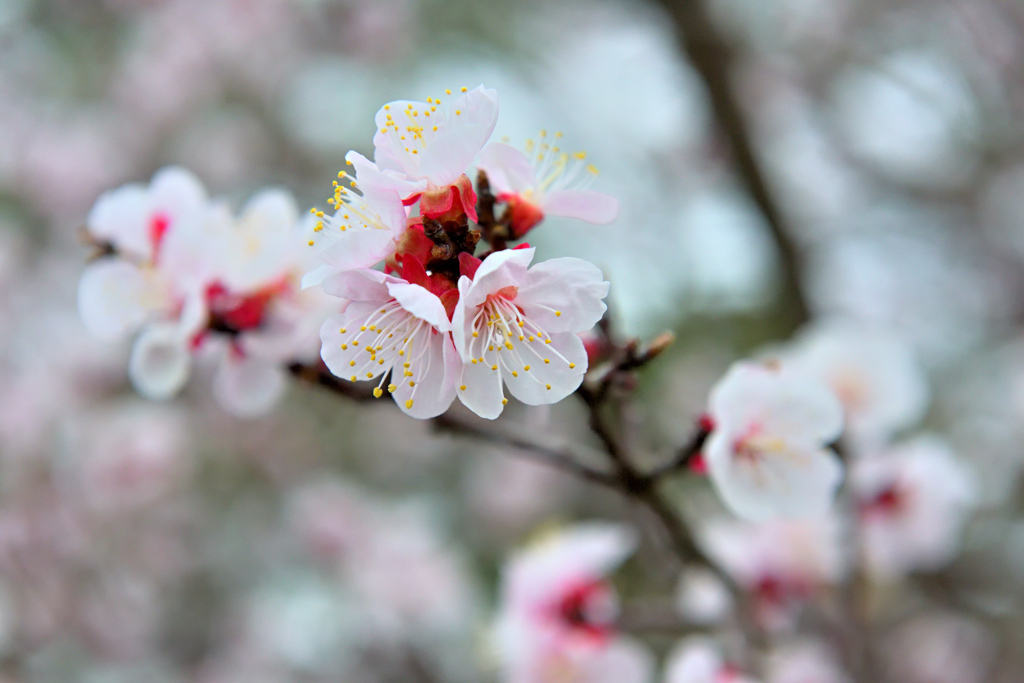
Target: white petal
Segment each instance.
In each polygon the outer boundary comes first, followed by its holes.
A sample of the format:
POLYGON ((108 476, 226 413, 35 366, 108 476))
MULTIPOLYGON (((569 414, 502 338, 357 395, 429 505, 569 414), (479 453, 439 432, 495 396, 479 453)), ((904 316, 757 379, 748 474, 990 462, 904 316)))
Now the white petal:
MULTIPOLYGON (((588 357, 581 339, 574 333, 551 334, 552 344, 520 342, 515 344, 515 348, 530 367, 528 371, 521 367, 514 367, 518 376, 514 376, 507 370, 503 370, 503 378, 513 397, 528 405, 541 405, 555 403, 567 397, 580 386, 587 368, 588 357), (540 356, 527 352, 527 348, 533 348, 540 356), (574 368, 569 368, 569 363, 575 364, 574 368)), ((509 360, 505 353, 501 353, 505 362, 509 360)))
POLYGON ((436 295, 419 285, 402 282, 388 282, 387 288, 390 295, 407 311, 416 317, 429 323, 439 331, 447 333, 451 328, 447 313, 440 299, 436 295))
POLYGON ((320 330, 321 347, 321 356, 328 368, 336 376, 352 381, 360 381, 374 378, 390 369, 371 360, 364 344, 343 343, 341 329, 357 330, 375 310, 379 304, 375 302, 353 302, 342 314, 331 317, 324 322, 320 330), (365 376, 367 372, 371 373, 370 377, 365 376))
POLYGON ((495 194, 510 193, 520 193, 527 189, 535 188, 536 184, 535 170, 524 152, 509 145, 501 143, 490 143, 484 148, 479 157, 477 164, 478 168, 487 174, 492 190, 495 194))
POLYGON ((384 230, 368 229, 352 229, 340 234, 333 234, 325 239, 325 236, 314 237, 315 242, 325 242, 325 246, 318 253, 318 258, 327 264, 332 272, 362 268, 369 268, 381 262, 395 251, 395 241, 392 233, 384 230))
POLYGON ((121 250, 148 260, 152 254, 152 246, 149 229, 152 212, 148 192, 141 184, 130 184, 106 193, 99 198, 91 210, 87 219, 87 225, 90 232, 97 237, 111 242, 121 250))
POLYGON ((545 214, 579 219, 596 224, 604 224, 609 223, 617 217, 619 210, 619 201, 611 196, 589 190, 561 190, 547 193, 544 197, 542 204, 542 208, 545 214))
POLYGON ((607 308, 604 299, 608 293, 610 285, 597 267, 581 259, 565 257, 553 259, 537 264, 530 268, 524 282, 520 287, 516 303, 523 308, 527 316, 549 333, 566 332, 583 332, 589 330, 600 320, 607 308))
POLYGON ((147 328, 135 342, 129 363, 129 376, 137 391, 144 396, 153 399, 166 399, 179 392, 188 380, 191 362, 187 339, 177 326, 164 323, 157 323, 147 328))
POLYGON ((400 409, 407 414, 418 419, 428 419, 444 413, 455 399, 455 379, 461 364, 447 333, 430 333, 429 366, 427 357, 421 358, 411 370, 415 375, 411 378, 403 378, 400 382, 394 379, 401 369, 397 367, 393 370, 392 381, 398 385, 393 395, 400 409), (410 399, 414 400, 411 408, 407 408, 407 403, 410 399), (416 381, 416 387, 409 387, 409 381, 416 381))
POLYGON ((185 212, 190 212, 200 208, 207 202, 207 193, 199 179, 191 172, 181 167, 171 166, 162 169, 155 174, 150 185, 150 191, 154 209, 176 217, 185 212))
POLYGON ((453 313, 451 321, 453 342, 461 358, 466 362, 470 362, 469 342, 472 331, 469 327, 472 319, 467 315, 466 301, 468 292, 473 282, 466 276, 461 276, 458 282, 458 287, 460 296, 453 313))
POLYGON ((723 430, 715 430, 704 450, 711 479, 728 508, 739 517, 752 521, 764 521, 778 516, 796 518, 823 515, 828 511, 843 476, 843 467, 838 457, 832 450, 793 446, 787 452, 765 454, 753 460, 745 457, 734 457, 733 436, 723 430))
POLYGON ((534 256, 535 252, 534 247, 524 249, 508 249, 490 254, 485 258, 475 274, 471 285, 466 291, 464 297, 467 306, 470 310, 474 307, 484 302, 488 296, 507 286, 518 286, 523 283, 528 267, 534 256))
POLYGON ((394 168, 382 168, 357 152, 351 151, 346 155, 346 161, 350 163, 356 171, 356 178, 357 186, 363 191, 393 191, 403 199, 417 192, 421 192, 427 188, 426 180, 411 178, 401 169, 400 164, 394 164, 394 168))
POLYGON ((360 269, 338 273, 323 281, 323 289, 328 294, 352 301, 363 301, 382 302, 390 299, 386 284, 390 278, 380 271, 365 269, 360 269))
POLYGON ((229 350, 219 368, 214 380, 213 393, 218 402, 226 411, 239 418, 253 418, 262 416, 270 412, 277 404, 287 384, 284 370, 279 364, 251 356, 239 357, 234 352, 229 350))
POLYGON ((83 273, 78 290, 78 305, 80 316, 90 332, 103 339, 117 339, 136 330, 151 316, 158 313, 169 304, 160 288, 137 267, 120 259, 106 258, 88 266, 83 273))
POLYGON ((463 362, 459 384, 458 397, 465 406, 481 417, 488 419, 494 419, 499 416, 503 408, 502 399, 504 398, 501 378, 498 371, 491 370, 491 366, 484 363, 463 362), (462 386, 467 387, 463 391, 462 386))
POLYGON ((276 231, 282 227, 289 228, 296 224, 299 218, 299 211, 293 195, 284 189, 271 188, 262 191, 255 195, 246 203, 241 212, 242 221, 257 223, 265 229, 276 231))

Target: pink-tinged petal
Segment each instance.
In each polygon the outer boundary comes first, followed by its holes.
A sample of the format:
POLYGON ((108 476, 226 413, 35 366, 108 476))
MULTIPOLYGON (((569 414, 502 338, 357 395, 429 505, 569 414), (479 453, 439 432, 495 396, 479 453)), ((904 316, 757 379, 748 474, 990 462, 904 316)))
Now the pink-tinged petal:
POLYGON ((247 419, 260 417, 269 413, 277 404, 283 394, 287 384, 285 373, 280 364, 251 356, 238 356, 234 351, 228 350, 226 356, 220 366, 214 380, 213 389, 214 396, 222 408, 236 417, 247 419))
POLYGON ((377 308, 378 302, 359 302, 351 303, 342 314, 333 316, 326 320, 320 328, 321 350, 321 357, 331 372, 341 378, 352 381, 359 381, 377 377, 391 368, 371 361, 364 344, 351 344, 352 331, 357 330, 377 308), (367 372, 371 372, 371 377, 366 377, 367 372))
POLYGON ((534 168, 524 152, 509 145, 501 143, 490 143, 482 151, 477 162, 477 167, 486 173, 494 194, 512 193, 519 194, 525 190, 535 188, 537 183, 534 168))
POLYGON ((178 393, 185 386, 190 373, 191 361, 188 340, 177 326, 164 323, 157 323, 147 328, 134 343, 129 363, 129 376, 135 389, 145 397, 153 399, 166 399, 178 393))
POLYGON ((152 218, 152 211, 148 192, 144 186, 137 184, 131 184, 106 193, 99 198, 91 210, 87 219, 88 230, 97 238, 111 242, 120 250, 147 260, 152 257, 152 242, 150 236, 149 225, 152 218))
POLYGON ((323 281, 323 288, 326 293, 335 296, 351 301, 376 302, 386 301, 391 298, 387 291, 387 282, 394 279, 379 271, 367 269, 359 269, 338 273, 323 281))
POLYGON ((843 478, 843 467, 837 455, 832 450, 817 448, 800 448, 792 444, 785 452, 764 454, 753 457, 737 455, 734 449, 734 435, 721 431, 714 432, 703 450, 710 476, 726 506, 736 515, 750 521, 765 521, 775 517, 803 518, 823 515, 830 509, 835 493, 843 478))
POLYGON ((352 165, 356 172, 356 180, 358 189, 363 192, 393 192, 403 199, 426 189, 427 180, 414 177, 410 178, 401 168, 383 168, 353 150, 346 155, 346 161, 352 165))
MULTIPOLYGON (((330 243, 319 252, 318 258, 325 263, 331 272, 369 268, 381 262, 395 251, 395 240, 391 231, 372 229, 349 229, 342 233, 335 233, 330 236, 330 243)), ((317 239, 323 239, 322 235, 317 239)))
MULTIPOLYGON (((511 394, 522 403, 529 405, 542 405, 555 403, 567 397, 580 386, 587 368, 587 354, 581 339, 574 333, 551 334, 551 344, 519 344, 520 355, 529 366, 529 370, 519 366, 503 369, 502 376, 511 394), (538 355, 521 351, 525 348, 534 349, 538 355), (516 371, 516 375, 511 374, 512 369, 516 371)), ((502 361, 507 362, 510 358, 504 357, 502 361)))
POLYGON ((431 112, 431 105, 423 102, 398 101, 390 103, 379 111, 375 119, 378 129, 374 137, 375 159, 380 168, 404 173, 412 180, 426 180, 437 186, 449 185, 462 175, 489 138, 497 120, 498 108, 496 92, 481 86, 458 97, 445 108, 437 107, 431 112), (412 126, 421 128, 417 137, 407 134, 412 126), (397 127, 389 128, 389 114, 397 127))
POLYGON ((592 683, 648 683, 652 680, 655 667, 655 659, 653 653, 646 647, 631 639, 620 637, 614 640, 602 651, 595 655, 584 655, 586 662, 582 668, 588 673, 584 679, 592 683))
POLYGON ((387 288, 390 295, 407 311, 416 317, 429 323, 440 332, 447 332, 452 328, 443 305, 438 297, 420 285, 397 282, 388 282, 387 288))
POLYGON ((544 197, 542 204, 543 211, 548 215, 574 218, 597 224, 604 224, 609 223, 617 217, 619 210, 619 201, 611 196, 589 190, 560 190, 547 193, 544 197))
POLYGON ((477 362, 463 362, 462 370, 457 394, 461 402, 478 416, 488 419, 494 419, 499 416, 503 408, 502 400, 504 396, 500 374, 485 363, 477 362))
POLYGON ((529 271, 519 290, 516 304, 522 307, 528 317, 549 333, 564 332, 583 332, 590 329, 600 320, 607 308, 604 302, 610 286, 596 266, 580 259, 566 257, 553 259, 534 265, 529 271))
POLYGON ((135 265, 117 259, 107 258, 89 265, 83 273, 78 290, 78 305, 80 316, 91 333, 103 339, 114 340, 122 337, 136 330, 150 317, 160 313, 171 304, 161 288, 135 265))
POLYGON ((478 268, 471 285, 462 296, 470 310, 474 307, 484 302, 489 294, 493 294, 503 288, 522 284, 526 274, 528 265, 533 259, 535 252, 534 247, 525 249, 508 249, 490 254, 478 268))
POLYGON ((338 269, 331 265, 323 264, 312 269, 303 276, 301 280, 301 289, 307 289, 322 283, 326 279, 336 273, 338 269))
POLYGON ((428 419, 444 413, 455 399, 454 373, 451 368, 454 352, 448 333, 430 333, 429 349, 413 368, 414 376, 410 378, 406 377, 399 381, 393 378, 400 368, 396 366, 391 379, 397 386, 393 396, 400 409, 412 417, 420 419, 428 419), (410 386, 410 382, 415 382, 415 386, 410 386))

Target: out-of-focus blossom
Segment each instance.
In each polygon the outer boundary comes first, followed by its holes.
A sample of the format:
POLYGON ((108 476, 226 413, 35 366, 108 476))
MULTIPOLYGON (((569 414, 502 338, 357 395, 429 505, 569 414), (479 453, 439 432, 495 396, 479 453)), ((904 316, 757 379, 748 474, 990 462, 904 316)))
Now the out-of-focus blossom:
POLYGON ((725 619, 733 607, 733 599, 728 589, 718 577, 711 570, 697 567, 686 567, 681 575, 675 592, 675 607, 681 616, 693 623, 717 623, 725 619))
POLYGON ((728 508, 740 517, 755 521, 777 516, 796 517, 824 514, 830 507, 834 493, 842 478, 842 467, 837 455, 826 446, 838 437, 843 427, 842 407, 835 395, 821 382, 783 369, 747 362, 738 362, 712 390, 709 400, 709 412, 714 425, 704 450, 710 477, 728 508))
POLYGON ((569 153, 561 150, 558 144, 563 134, 555 133, 552 141, 547 140, 547 132, 542 130, 538 141, 528 140, 524 152, 503 143, 491 143, 482 151, 477 166, 485 172, 498 200, 507 204, 510 214, 512 237, 518 238, 523 236, 547 215, 576 218, 592 223, 602 224, 611 222, 618 214, 619 204, 617 199, 585 188, 598 172, 594 165, 585 163, 586 156, 584 152, 569 153))
POLYGON ((616 595, 606 576, 633 552, 635 541, 629 529, 610 525, 588 524, 569 528, 513 556, 503 569, 500 593, 500 606, 495 628, 495 643, 502 670, 502 679, 508 683, 552 683, 565 680, 584 680, 596 683, 638 683, 650 680, 653 664, 651 655, 641 646, 616 632, 614 625, 618 610, 616 595))
POLYGON ((943 612, 929 612, 901 624, 886 635, 882 649, 885 674, 889 680, 896 680, 908 683, 980 683, 989 680, 989 671, 996 649, 996 642, 992 634, 978 624, 966 618, 943 612))
POLYGON ((778 352, 783 367, 826 383, 842 403, 845 415, 846 434, 854 440, 854 447, 876 444, 913 425, 921 419, 928 405, 929 391, 926 378, 912 348, 897 337, 886 332, 850 322, 819 323, 803 331, 791 345, 778 352))
POLYGON ((283 191, 267 190, 253 197, 236 218, 224 204, 210 204, 197 180, 186 171, 171 168, 158 173, 149 187, 127 186, 102 197, 90 215, 89 228, 94 237, 111 245, 117 254, 101 258, 86 269, 79 288, 79 307, 83 320, 98 336, 117 338, 140 330, 129 362, 129 374, 138 391, 151 398, 167 398, 178 392, 189 379, 193 354, 216 355, 219 366, 213 392, 225 409, 243 418, 264 414, 274 406, 285 388, 283 363, 315 353, 310 318, 321 318, 324 305, 311 293, 298 293, 299 260, 297 235, 300 225, 294 199, 283 191))
POLYGON ((744 674, 738 667, 725 662, 719 649, 712 640, 701 638, 692 638, 680 642, 670 653, 667 660, 664 679, 666 683, 757 683, 757 680, 744 674))
POLYGON ((807 640, 788 644, 772 651, 766 663, 765 683, 852 683, 851 677, 840 665, 834 653, 823 643, 813 640, 807 640))
POLYGON ((834 516, 806 520, 778 520, 762 524, 716 520, 707 523, 698 536, 710 556, 752 597, 759 618, 767 627, 783 629, 791 625, 800 607, 824 589, 841 581, 847 570, 847 561, 842 549, 841 524, 834 516))
POLYGON ((878 578, 894 579, 914 570, 935 570, 950 562, 959 551, 962 529, 975 504, 974 480, 970 472, 945 442, 935 436, 919 436, 878 455, 866 458, 853 464, 850 476, 858 508, 863 559, 870 572, 878 578))
POLYGON ((489 255, 470 276, 463 275, 459 282, 460 297, 452 318, 453 338, 463 362, 457 395, 465 405, 482 417, 495 419, 506 403, 502 384, 506 385, 514 397, 529 405, 549 404, 562 400, 580 385, 587 368, 587 354, 578 333, 591 329, 600 319, 606 309, 604 302, 609 286, 598 268, 580 259, 557 258, 529 267, 536 250, 528 248, 501 251, 489 255))
POLYGON ((373 395, 381 397, 385 378, 392 377, 387 389, 402 410, 413 417, 428 418, 441 414, 449 407, 455 396, 455 383, 460 367, 458 356, 449 336, 451 325, 443 299, 434 292, 422 264, 418 264, 420 284, 372 270, 357 270, 340 273, 324 283, 326 292, 352 302, 342 314, 329 318, 321 327, 322 356, 329 369, 336 375, 354 382, 381 377, 373 395))

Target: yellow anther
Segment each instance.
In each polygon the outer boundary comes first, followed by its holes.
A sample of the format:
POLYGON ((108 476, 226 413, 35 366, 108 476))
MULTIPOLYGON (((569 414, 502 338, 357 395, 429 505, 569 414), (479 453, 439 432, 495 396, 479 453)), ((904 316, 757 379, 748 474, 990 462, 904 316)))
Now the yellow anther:
POLYGON ((408 399, 405 404, 407 409, 411 409, 413 405, 413 399, 408 399))
POLYGON ((516 371, 512 371, 513 378, 514 377, 518 377, 518 373, 516 371))
MULTIPOLYGON (((390 105, 384 105, 384 109, 386 110, 390 110, 390 105)), ((390 119, 390 116, 389 117, 390 119)))
POLYGON ((472 364, 476 364, 478 361, 475 359, 471 359, 471 362, 472 364))
POLYGON ((494 371, 496 371, 498 368, 499 367, 495 364, 490 368, 494 371))
POLYGON ((456 115, 460 115, 461 114, 461 110, 456 109, 455 111, 456 115))
POLYGON ((415 381, 410 380, 409 382, 409 386, 411 387, 415 387, 415 381))
POLYGON ((398 387, 394 384, 389 384, 387 388, 387 389, 389 393, 393 393, 397 388, 398 387))
POLYGON ((354 345, 352 346, 358 346, 359 344, 358 340, 353 340, 352 344, 354 345))
POLYGON ((373 395, 375 398, 379 398, 382 396, 383 392, 381 388, 377 387, 373 389, 373 395))
POLYGON ((314 242, 313 240, 309 240, 308 242, 308 246, 314 246, 314 242))
POLYGON ((587 155, 585 151, 581 151, 579 152, 575 152, 572 156, 576 159, 578 160, 582 160, 586 159, 587 155))
POLYGON ((462 86, 461 91, 463 93, 467 92, 467 88, 462 86))
POLYGON ((397 355, 404 356, 404 350, 400 349, 397 355))
POLYGON ((451 90, 449 89, 445 89, 445 94, 447 95, 451 95, 451 90))
POLYGON ((472 333, 472 337, 477 338, 479 336, 477 332, 475 331, 472 333))
POLYGON ((345 328, 340 328, 339 331, 341 334, 345 334, 347 331, 347 329, 345 328))
POLYGON ((376 331, 376 329, 377 329, 375 325, 371 325, 367 328, 371 331, 376 331))
POLYGON ((373 373, 371 372, 367 372, 366 374, 367 378, 371 378, 373 377, 373 373))
POLYGON ((546 388, 547 390, 551 390, 551 386, 550 384, 546 384, 546 388))
POLYGON ((524 368, 525 371, 529 371, 531 367, 530 365, 525 365, 524 368))
POLYGON ((503 398, 502 401, 502 406, 507 405, 508 401, 507 398, 503 398))
POLYGON ((488 351, 494 351, 494 346, 489 344, 488 351))
POLYGON ((341 344, 341 349, 343 350, 347 350, 348 346, 346 343, 342 343, 344 344, 341 344))
POLYGON ((460 390, 465 391, 467 387, 465 386, 467 385, 461 385, 460 388, 460 390))
POLYGON ((599 173, 597 167, 592 164, 587 164, 586 169, 588 172, 594 175, 598 175, 599 173))
POLYGON ((556 310, 555 313, 556 317, 560 317, 562 313, 561 312, 556 310))
POLYGON ((512 350, 514 349, 514 347, 512 343, 507 341, 505 345, 507 349, 512 350))
POLYGON ((357 381, 357 377, 354 375, 349 379, 352 381, 357 381))
POLYGON ((545 364, 550 364, 550 359, 545 358, 544 361, 545 364))
POLYGON ((575 363, 571 363, 570 361, 569 365, 570 369, 574 369, 576 367, 575 363))
POLYGON ((523 327, 525 323, 523 320, 519 320, 517 324, 518 324, 519 327, 523 327))
POLYGON ((349 364, 351 366, 349 367, 354 367, 356 365, 356 361, 355 360, 351 360, 349 364))
POLYGON ((366 331, 367 329, 368 328, 364 325, 360 327, 361 332, 362 331, 366 331))

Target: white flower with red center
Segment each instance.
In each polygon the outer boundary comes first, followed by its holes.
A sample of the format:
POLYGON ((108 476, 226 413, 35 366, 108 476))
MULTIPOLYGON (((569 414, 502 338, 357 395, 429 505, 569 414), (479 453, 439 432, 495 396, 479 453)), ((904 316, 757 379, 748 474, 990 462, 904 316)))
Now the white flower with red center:
POLYGON ((678 643, 668 656, 665 673, 665 683, 757 683, 754 679, 743 674, 739 668, 726 662, 723 657, 719 648, 713 640, 706 638, 689 638, 678 643))
POLYGON ((650 679, 652 666, 651 654, 640 645, 618 633, 614 623, 618 615, 617 597, 606 576, 634 552, 636 542, 633 534, 625 527, 597 524, 583 524, 561 532, 513 556, 506 564, 502 573, 499 614, 495 626, 495 645, 502 669, 502 680, 508 683, 558 683, 562 681, 586 681, 590 683, 642 683, 650 679))
POLYGON ((709 411, 714 427, 705 445, 704 454, 710 477, 726 506, 739 517, 758 522, 777 516, 800 517, 822 515, 828 510, 842 478, 843 470, 838 455, 826 446, 839 438, 843 425, 842 407, 833 392, 823 383, 787 370, 749 362, 738 362, 710 392, 709 411))
POLYGON ((266 190, 253 197, 236 218, 225 205, 219 205, 209 212, 205 223, 204 244, 217 261, 204 292, 208 315, 205 328, 191 338, 191 350, 215 355, 218 366, 213 385, 214 396, 225 409, 239 417, 256 417, 267 413, 276 405, 287 386, 286 363, 316 359, 316 332, 325 316, 339 310, 339 306, 320 292, 299 292, 298 282, 300 245, 297 238, 304 228, 294 198, 288 193, 278 190, 266 190))
POLYGON ((461 213, 476 220, 475 204, 476 198, 470 181, 465 173, 489 138, 497 121, 498 111, 497 93, 480 86, 469 92, 464 87, 461 94, 451 99, 451 92, 447 90, 445 100, 429 98, 427 102, 397 101, 386 104, 376 114, 377 131, 374 137, 375 164, 354 152, 346 158, 356 167, 358 183, 396 191, 408 206, 420 200, 420 213, 431 218, 445 216, 450 212, 461 213))
POLYGON ((928 406, 929 390, 926 376, 911 347, 899 338, 880 330, 847 322, 830 322, 813 326, 803 331, 791 346, 780 353, 780 361, 786 368, 806 374, 827 383, 843 404, 847 434, 860 449, 890 438, 898 431, 913 425, 923 417, 928 406))
POLYGON ((609 287, 600 270, 588 262, 573 258, 557 258, 529 267, 534 255, 533 247, 500 251, 487 256, 474 272, 466 266, 471 259, 463 258, 463 274, 459 281, 459 300, 452 318, 452 336, 463 362, 457 395, 465 405, 481 417, 495 419, 508 401, 504 396, 503 384, 520 401, 531 406, 558 402, 579 388, 587 368, 587 353, 578 333, 591 329, 600 319, 606 309, 604 301, 609 287))
POLYGON ((83 272, 78 291, 78 310, 89 331, 104 339, 118 339, 144 328, 134 345, 128 372, 138 391, 151 398, 165 398, 177 392, 188 378, 187 340, 205 323, 206 312, 203 292, 210 264, 200 242, 201 228, 209 203, 199 180, 183 169, 169 168, 159 172, 148 187, 129 185, 100 197, 90 214, 87 227, 92 236, 109 243, 116 253, 93 262, 83 272))
POLYGON ((597 224, 609 223, 617 217, 619 202, 613 197, 586 188, 598 174, 596 167, 586 162, 586 152, 567 153, 558 146, 561 133, 555 133, 553 142, 547 139, 547 132, 541 130, 539 143, 528 139, 524 151, 503 143, 491 143, 481 152, 477 166, 487 174, 488 180, 497 199, 508 204, 513 237, 522 237, 547 215, 575 218, 597 224))
POLYGON ((403 411, 416 418, 430 418, 443 413, 453 401, 460 362, 450 337, 451 325, 445 303, 451 308, 455 290, 435 294, 422 266, 412 258, 403 261, 403 275, 416 281, 391 276, 375 270, 357 270, 344 272, 324 281, 324 291, 351 302, 343 313, 327 320, 319 331, 322 344, 321 355, 328 368, 337 376, 352 381, 379 380, 373 394, 382 396, 385 379, 391 377, 387 388, 403 411))
MULTIPOLYGON (((396 190, 372 186, 372 182, 353 181, 354 186, 359 186, 361 195, 335 181, 334 196, 327 201, 335 208, 333 215, 327 216, 324 212, 312 210, 317 219, 313 221, 305 237, 306 246, 313 248, 313 254, 305 258, 312 268, 302 279, 303 287, 315 286, 331 275, 352 269, 372 267, 394 255, 407 225, 407 212, 396 190)), ((343 173, 338 175, 343 179, 350 177, 343 173)))
POLYGON ((894 579, 916 570, 936 570, 949 562, 958 554, 963 527, 976 504, 976 488, 972 474, 943 440, 932 436, 922 436, 893 447, 889 451, 857 461, 851 469, 851 482, 858 507, 862 559, 871 574, 882 579, 894 579))
POLYGON ((800 520, 778 520, 757 524, 733 520, 710 520, 700 530, 698 539, 708 554, 749 596, 755 615, 763 626, 770 628, 784 628, 793 624, 801 606, 814 598, 822 589, 839 583, 847 573, 848 559, 843 550, 843 529, 837 516, 827 515, 819 518, 800 520))

